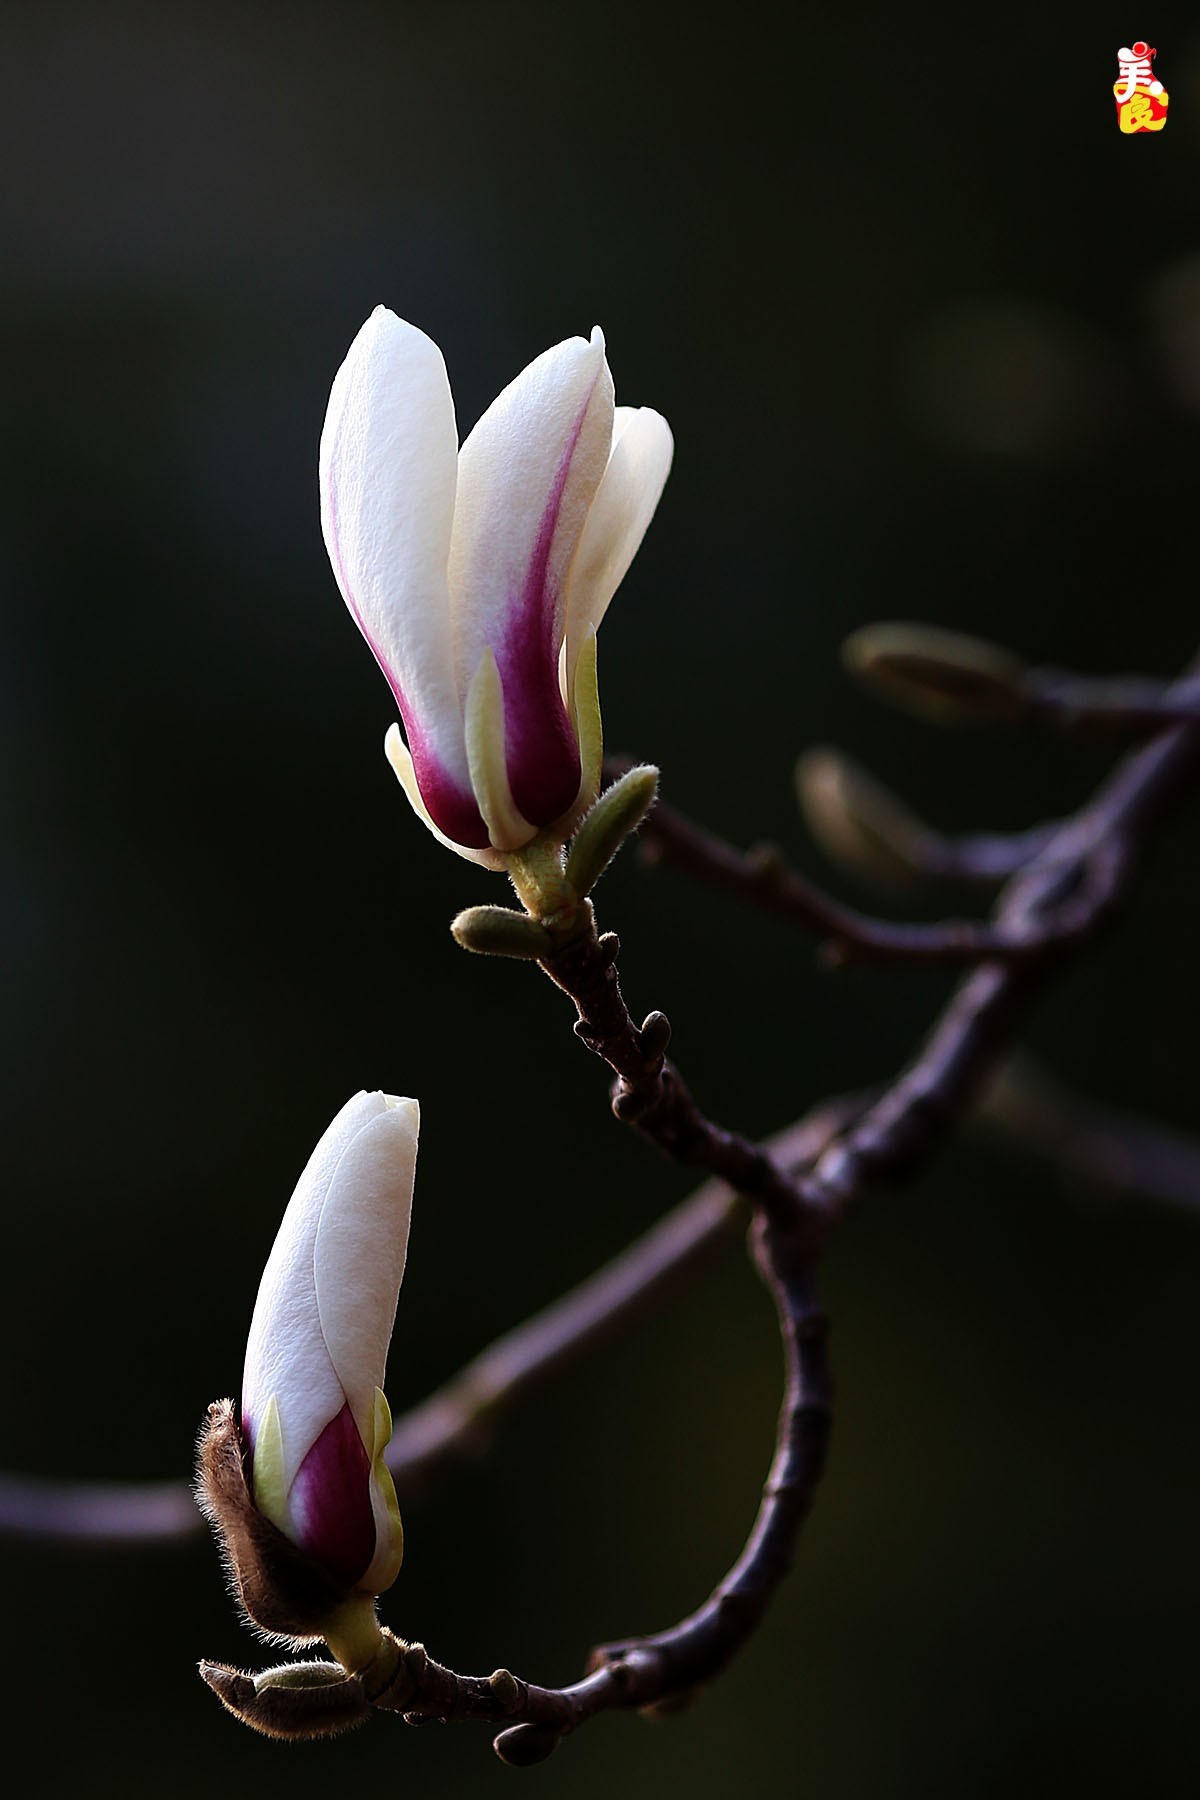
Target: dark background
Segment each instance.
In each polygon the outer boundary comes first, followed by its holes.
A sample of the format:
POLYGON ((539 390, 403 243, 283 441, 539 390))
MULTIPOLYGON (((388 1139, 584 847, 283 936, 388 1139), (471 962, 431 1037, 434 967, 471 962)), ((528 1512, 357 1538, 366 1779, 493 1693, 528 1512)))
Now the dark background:
MULTIPOLYGON (((1133 17, 1093 6, 981 8, 941 37, 915 12, 628 5, 91 5, 8 7, 0 28, 0 463, 6 1254, 1 1261, 6 1462, 31 1472, 123 1480, 184 1474, 205 1403, 235 1388, 257 1279, 290 1186, 332 1113, 361 1085, 420 1095, 425 1122, 412 1245, 388 1383, 397 1410, 638 1232, 690 1186, 608 1117, 602 1074, 572 1038, 563 1000, 526 969, 464 958, 444 928, 458 906, 504 896, 499 880, 442 853, 414 821, 380 753, 392 703, 339 600, 319 537, 314 459, 330 379, 363 317, 382 299, 444 346, 463 427, 545 345, 602 323, 621 401, 656 405, 676 430, 677 460, 657 521, 603 628, 600 671, 609 745, 660 762, 667 796, 742 843, 769 835, 818 871, 791 795, 795 754, 832 740, 877 768, 944 827, 1018 826, 1075 804, 1109 756, 1040 736, 948 735, 885 710, 843 678, 837 645, 852 627, 899 613, 992 635, 1043 661, 1172 672, 1193 652, 1200 339, 1200 37, 1182 8, 1133 17), (1164 134, 1127 140, 1114 123, 1115 50, 1147 34, 1173 102, 1164 134)), ((263 1662, 232 1616, 210 1544, 115 1558, 2 1544, 8 1730, 36 1747, 46 1791, 486 1794, 527 1781, 548 1795, 801 1791, 831 1800, 1022 1793, 1189 1794, 1196 1781, 1197 1222, 1067 1191, 1025 1155, 963 1140, 913 1186, 866 1207, 843 1231, 826 1272, 840 1400, 832 1463, 795 1574, 750 1650, 681 1720, 604 1719, 528 1778, 500 1769, 481 1733, 377 1722, 339 1745, 271 1746, 227 1719, 193 1673, 197 1656, 263 1662)), ((593 1641, 667 1623, 698 1601, 741 1544, 768 1455, 778 1378, 769 1310, 736 1251, 722 1269, 516 1422, 489 1457, 407 1516, 409 1555, 384 1616, 457 1667, 570 1680, 593 1641)), ((668 1011, 681 1064, 713 1114, 756 1135, 895 1068, 946 987, 941 976, 820 972, 808 942, 626 857, 601 892, 633 1007, 668 1011)), ((1086 1091, 1190 1126, 1196 1111, 1195 820, 1164 846, 1123 925, 1057 988, 1032 1027, 1036 1049, 1086 1091)))

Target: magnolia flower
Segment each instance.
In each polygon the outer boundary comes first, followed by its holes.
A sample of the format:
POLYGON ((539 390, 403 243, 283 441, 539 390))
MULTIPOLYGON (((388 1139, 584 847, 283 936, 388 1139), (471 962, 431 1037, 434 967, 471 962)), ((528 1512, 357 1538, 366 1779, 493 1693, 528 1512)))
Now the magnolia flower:
POLYGON ((385 750, 415 810, 437 837, 467 858, 494 867, 548 826, 566 837, 597 793, 600 771, 600 724, 595 675, 595 632, 648 527, 669 470, 673 442, 664 418, 650 409, 614 408, 613 386, 599 329, 546 350, 492 403, 459 450, 452 397, 441 352, 421 331, 379 306, 358 334, 333 384, 320 451, 323 533, 341 592, 389 682, 401 713, 407 746, 396 725, 388 733, 385 750))
POLYGON ((391 1585, 400 1567, 403 1539, 394 1486, 382 1457, 391 1434, 391 1419, 381 1386, 406 1254, 419 1125, 417 1101, 362 1091, 344 1106, 320 1140, 288 1205, 262 1278, 247 1344, 241 1413, 254 1505, 286 1537, 354 1594, 376 1595, 391 1585))

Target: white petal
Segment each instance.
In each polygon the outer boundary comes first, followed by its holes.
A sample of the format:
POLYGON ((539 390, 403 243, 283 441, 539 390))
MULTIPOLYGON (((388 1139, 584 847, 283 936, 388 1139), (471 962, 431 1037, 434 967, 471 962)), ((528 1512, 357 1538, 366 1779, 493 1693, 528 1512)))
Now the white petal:
POLYGON ((673 439, 665 418, 651 409, 616 408, 611 454, 590 510, 567 580, 566 619, 567 663, 565 673, 568 693, 573 692, 574 672, 580 650, 589 630, 599 627, 611 599, 632 561, 656 508, 672 463, 673 439))
POLYGON ((460 703, 454 679, 446 566, 453 520, 457 472, 457 435, 452 397, 441 352, 427 336, 380 305, 362 327, 334 381, 320 447, 321 509, 325 541, 342 594, 393 687, 411 735, 415 719, 433 754, 463 783, 466 777, 460 703))
MULTIPOLYGON (((400 1241, 399 1270, 402 1274, 416 1145, 417 1103, 362 1091, 341 1109, 317 1145, 288 1204, 262 1278, 248 1338, 242 1396, 243 1415, 257 1425, 273 1395, 278 1405, 283 1444, 282 1488, 286 1493, 313 1443, 351 1396, 329 1340, 329 1322, 323 1318, 316 1266, 323 1214, 332 1199, 339 1214, 352 1204, 351 1183, 361 1182, 364 1211, 380 1236, 400 1241), (377 1127, 385 1118, 397 1121, 380 1142, 377 1127)), ((334 1262, 321 1253, 346 1304, 354 1309, 353 1278, 337 1246, 344 1236, 334 1231, 334 1262)), ((385 1326, 374 1320, 368 1347, 373 1353, 383 1330, 383 1356, 394 1315, 395 1295, 392 1291, 385 1326)), ((380 1252, 388 1261, 388 1281, 395 1264, 395 1248, 380 1252)), ((344 1357, 344 1332, 335 1325, 334 1336, 344 1357)), ((382 1385, 383 1362, 378 1357, 378 1384, 382 1385)))
POLYGON ((372 1443, 375 1391, 384 1385, 387 1355, 405 1263, 419 1132, 419 1108, 416 1100, 380 1095, 371 1096, 383 1109, 363 1125, 345 1149, 333 1175, 319 1221, 314 1250, 317 1307, 330 1358, 368 1451, 372 1443))
POLYGON ((509 680, 504 647, 521 612, 531 608, 549 614, 547 633, 555 663, 562 636, 562 583, 608 457, 612 428, 613 389, 599 329, 589 341, 572 337, 539 356, 492 403, 462 446, 449 568, 459 686, 464 694, 487 646, 495 650, 507 691, 509 680))

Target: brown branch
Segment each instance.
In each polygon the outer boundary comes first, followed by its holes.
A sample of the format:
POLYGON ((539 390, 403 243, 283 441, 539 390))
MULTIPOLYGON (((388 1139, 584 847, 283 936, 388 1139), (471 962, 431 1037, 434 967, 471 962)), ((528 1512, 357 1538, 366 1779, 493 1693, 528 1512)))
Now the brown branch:
POLYGON ((938 879, 987 884, 1006 880, 1021 872, 1045 850, 1058 827, 1047 824, 1012 833, 931 834, 930 854, 923 861, 918 873, 938 879))
MULTIPOLYGON (((1040 916, 1035 926, 1027 919, 998 915, 992 923, 954 919, 933 923, 900 923, 876 918, 834 900, 817 885, 790 868, 774 849, 740 852, 660 802, 643 825, 644 858, 666 864, 819 935, 828 961, 918 966, 960 966, 989 959, 1017 962, 1036 959, 1050 950, 1081 943, 1094 933, 1124 897, 1126 870, 1121 857, 1106 842, 1098 842, 1092 855, 1078 861, 1076 891, 1064 891, 1058 906, 1040 916)), ((944 874, 970 871, 973 877, 990 879, 1043 862, 1060 843, 1064 827, 1048 827, 1020 839, 976 838, 944 874)))
POLYGON ((797 1212, 795 1183, 764 1149, 708 1120, 697 1107, 676 1068, 664 1057, 671 1030, 664 1014, 654 1011, 637 1027, 626 1006, 614 968, 620 944, 614 934, 597 935, 589 902, 585 902, 561 925, 547 918, 542 921, 557 946, 540 965, 574 1002, 577 1014, 574 1030, 583 1042, 607 1063, 617 1077, 612 1103, 616 1116, 633 1125, 676 1162, 709 1170, 775 1220, 791 1222, 797 1212))
MULTIPOLYGON (((1024 965, 984 962, 958 985, 916 1058, 857 1123, 828 1149, 801 1184, 803 1206, 825 1216, 838 1213, 861 1196, 871 1181, 904 1176, 939 1143, 949 1123, 971 1103, 985 1077, 1004 1053, 1032 1002, 1066 959, 1062 948, 1024 965)), ((1001 895, 996 916, 1020 929, 1062 904, 1098 846, 1104 847, 1127 880, 1141 860, 1155 826, 1171 807, 1192 793, 1200 760, 1200 726, 1175 727, 1124 759, 1084 810, 1065 823, 1036 863, 1008 883, 1001 895)))
MULTIPOLYGON (((605 1709, 661 1705, 718 1673, 756 1627, 791 1562, 796 1537, 810 1507, 824 1463, 829 1433, 831 1387, 826 1354, 826 1328, 812 1289, 807 1239, 761 1222, 755 1234, 756 1264, 774 1299, 785 1349, 786 1383, 775 1452, 754 1526, 740 1557, 707 1601, 684 1621, 664 1631, 595 1649, 583 1680, 562 1689, 535 1688, 520 1682, 519 1719, 495 1740, 503 1760, 522 1763, 542 1760, 565 1734, 605 1709)), ((426 1693, 423 1682, 403 1683, 394 1699, 383 1696, 375 1704, 401 1711, 409 1718, 479 1716, 479 1679, 460 1689, 439 1666, 434 1691, 426 1693)), ((518 1709, 483 1716, 512 1718, 518 1709)))
POLYGON ((1200 673, 1194 668, 1174 683, 1141 676, 1089 677, 1068 670, 1029 666, 1005 647, 953 631, 910 622, 881 622, 858 629, 843 643, 843 660, 851 673, 901 706, 925 718, 951 724, 1041 725, 1065 732, 1150 737, 1170 725, 1200 723, 1200 673))
POLYGON ((1069 733, 1126 735, 1145 738, 1172 724, 1195 723, 1200 717, 1200 681, 1193 678, 1171 684, 1148 677, 1086 677, 1070 671, 1042 667, 1025 670, 1019 689, 1020 718, 1069 733))

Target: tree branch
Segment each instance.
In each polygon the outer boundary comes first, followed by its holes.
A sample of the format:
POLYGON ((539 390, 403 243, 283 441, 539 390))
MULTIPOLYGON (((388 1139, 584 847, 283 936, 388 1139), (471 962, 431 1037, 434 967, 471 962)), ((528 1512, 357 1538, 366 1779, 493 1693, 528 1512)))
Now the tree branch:
MULTIPOLYGON (((959 984, 915 1059, 856 1125, 828 1149, 801 1184, 803 1205, 825 1215, 838 1213, 859 1198, 873 1179, 903 1177, 938 1144, 949 1122, 969 1105, 980 1085, 1013 1038, 1028 1008, 1065 959, 1062 945, 1036 961, 1014 965, 985 961, 959 984)), ((998 903, 997 918, 1019 928, 1062 903, 1098 846, 1105 846, 1127 880, 1139 863, 1155 826, 1169 809, 1192 792, 1200 757, 1200 726, 1175 727, 1126 757, 1079 814, 1065 822, 1040 857, 1005 886, 998 903)))
MULTIPOLYGON (((1035 959, 1049 950, 1081 943, 1094 933, 1124 896, 1127 871, 1115 845, 1098 841, 1091 856, 1078 860, 1075 891, 1064 891, 1057 907, 1044 912, 1037 921, 1000 914, 992 923, 953 919, 932 923, 899 923, 876 918, 840 903, 787 865, 777 851, 762 848, 743 854, 660 802, 642 827, 645 860, 664 863, 821 936, 827 961, 915 966, 960 966, 989 959, 1017 962, 1035 959)), ((964 841, 970 848, 947 873, 969 870, 974 878, 987 878, 1040 864, 1060 847, 1065 826, 1043 828, 1021 839, 978 838, 964 841)))
POLYGON ((1069 733, 1110 734, 1147 737, 1174 723, 1195 723, 1200 717, 1200 681, 1195 676, 1172 684, 1148 677, 1085 677, 1071 671, 1043 667, 1026 669, 1021 686, 1022 718, 1069 733))

